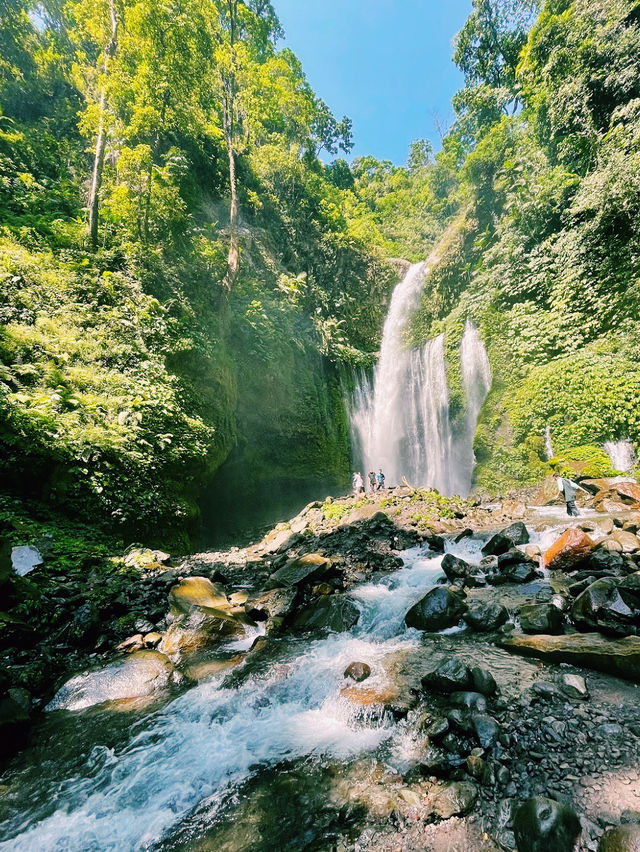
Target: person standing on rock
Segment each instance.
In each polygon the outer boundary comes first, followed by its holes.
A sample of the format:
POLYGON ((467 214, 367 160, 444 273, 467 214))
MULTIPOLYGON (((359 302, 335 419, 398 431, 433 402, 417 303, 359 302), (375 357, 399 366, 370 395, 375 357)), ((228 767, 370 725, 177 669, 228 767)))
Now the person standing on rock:
POLYGON ((364 492, 364 481, 362 475, 359 471, 355 471, 353 475, 353 479, 352 484, 354 493, 358 494, 364 492))
POLYGON ((374 492, 377 488, 377 484, 376 475, 374 471, 370 471, 368 475, 369 489, 370 492, 374 492))
POLYGON ((556 482, 559 492, 562 494, 566 504, 567 514, 570 516, 579 517, 579 512, 577 508, 575 499, 577 490, 581 490, 588 494, 589 492, 577 483, 565 477, 558 475, 556 478, 556 482))
POLYGON ((385 483, 385 477, 381 468, 380 468, 378 473, 376 474, 377 490, 384 489, 385 483))

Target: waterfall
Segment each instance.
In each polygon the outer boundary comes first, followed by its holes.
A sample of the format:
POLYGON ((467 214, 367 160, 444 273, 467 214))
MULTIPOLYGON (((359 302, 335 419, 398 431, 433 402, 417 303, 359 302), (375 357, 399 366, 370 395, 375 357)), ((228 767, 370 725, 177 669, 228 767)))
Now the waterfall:
POLYGON ((545 448, 547 460, 549 460, 554 457, 555 454, 552 441, 551 432, 550 426, 547 424, 545 431, 545 448))
POLYGON ((635 470, 638 464, 638 459, 633 442, 628 439, 617 441, 612 441, 606 442, 603 448, 610 458, 612 466, 615 470, 627 473, 635 470))
POLYGON ((461 362, 463 386, 465 393, 465 432, 460 436, 457 463, 454 468, 456 474, 455 491, 460 494, 468 494, 471 486, 475 457, 473 451, 473 441, 479 413, 490 389, 492 381, 490 364, 484 344, 475 325, 467 318, 461 345, 461 362))
POLYGON ((460 351, 463 388, 466 400, 466 410, 454 429, 450 419, 450 396, 443 334, 431 340, 421 349, 411 349, 405 345, 404 336, 408 323, 418 306, 425 277, 437 260, 434 254, 427 262, 412 266, 394 291, 383 331, 380 357, 372 378, 363 373, 356 377, 356 386, 350 402, 350 419, 354 464, 364 473, 383 468, 388 486, 400 484, 404 476, 412 485, 433 487, 445 494, 467 494, 470 488, 474 461, 472 445, 478 414, 491 385, 490 367, 485 348, 474 325, 467 320, 460 351))

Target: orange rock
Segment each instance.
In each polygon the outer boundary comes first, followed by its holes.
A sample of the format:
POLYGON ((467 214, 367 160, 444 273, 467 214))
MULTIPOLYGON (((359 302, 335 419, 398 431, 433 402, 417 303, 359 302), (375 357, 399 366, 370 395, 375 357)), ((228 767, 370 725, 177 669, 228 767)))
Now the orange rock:
POLYGON ((575 528, 570 528, 545 552, 543 559, 543 566, 555 570, 571 570, 573 566, 589 554, 595 545, 594 541, 582 530, 575 528))

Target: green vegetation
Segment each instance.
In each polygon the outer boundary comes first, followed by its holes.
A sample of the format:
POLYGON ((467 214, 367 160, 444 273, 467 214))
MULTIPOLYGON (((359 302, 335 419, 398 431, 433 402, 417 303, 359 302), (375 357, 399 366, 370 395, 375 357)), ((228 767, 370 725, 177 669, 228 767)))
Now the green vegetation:
POLYGON ((362 156, 349 164, 351 121, 336 118, 312 90, 294 53, 280 46, 281 29, 273 5, 255 0, 189 0, 179 6, 148 0, 72 0, 65 4, 12 0, 2 9, 0 83, 0 488, 36 519, 44 506, 96 529, 185 547, 197 525, 202 495, 212 484, 236 502, 271 483, 322 481, 331 489, 349 484, 349 438, 341 390, 352 366, 370 366, 376 352, 390 290, 398 275, 389 259, 422 260, 437 247, 422 301, 406 337, 414 345, 444 331, 449 355, 453 423, 464 402, 456 351, 468 316, 479 325, 489 350, 495 385, 481 415, 476 441, 478 485, 495 492, 535 482, 549 470, 542 441, 548 425, 559 458, 604 471, 598 449, 606 439, 640 439, 638 325, 640 290, 640 20, 634 0, 474 0, 472 14, 455 41, 455 57, 466 82, 454 100, 456 119, 436 155, 424 139, 413 143, 404 167, 362 156), (324 165, 320 152, 337 158, 324 165))
MULTIPOLYGON (((424 222, 434 222, 445 238, 438 243, 439 262, 429 275, 422 302, 407 334, 412 346, 445 331, 454 416, 464 402, 456 353, 467 316, 480 326, 492 364, 494 388, 482 412, 476 440, 478 486, 496 493, 536 482, 549 471, 544 448, 545 428, 549 426, 556 453, 590 470, 604 471, 607 465, 592 452, 606 441, 628 438, 640 443, 637 401, 640 388, 640 362, 638 313, 640 294, 640 64, 640 16, 633 0, 548 0, 542 4, 521 0, 475 0, 472 14, 457 39, 455 59, 465 76, 465 87, 453 100, 457 118, 435 159, 423 165, 413 194, 422 198, 424 222), (443 206, 437 187, 446 186, 447 206, 443 206)), ((377 205, 392 222, 395 209, 404 217, 403 202, 391 190, 377 205)), ((416 253, 427 256, 432 243, 416 253)))
POLYGON ((235 0, 191 0, 180 6, 156 4, 155 0, 45 3, 14 0, 3 10, 0 97, 0 477, 4 493, 54 507, 59 513, 127 536, 138 534, 182 548, 197 525, 200 497, 233 450, 233 472, 249 487, 273 480, 323 478, 338 487, 348 482, 348 434, 339 383, 338 363, 363 363, 377 341, 394 272, 385 259, 383 233, 361 215, 352 180, 344 181, 344 160, 323 166, 318 154, 351 150, 350 120, 336 119, 312 91, 293 52, 277 46, 282 31, 271 3, 235 0))

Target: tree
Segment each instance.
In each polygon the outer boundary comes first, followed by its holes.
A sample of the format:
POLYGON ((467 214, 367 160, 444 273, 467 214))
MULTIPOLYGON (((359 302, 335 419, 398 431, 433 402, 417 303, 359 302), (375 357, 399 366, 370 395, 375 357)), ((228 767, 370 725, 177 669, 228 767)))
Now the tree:
POLYGON ((98 14, 102 13, 101 17, 107 13, 108 23, 105 34, 105 44, 102 54, 101 65, 97 81, 99 93, 99 98, 97 108, 97 125, 93 163, 88 203, 89 217, 89 235, 91 246, 96 249, 98 241, 100 191, 104 166, 107 135, 107 98, 110 64, 116 53, 118 45, 119 11, 116 6, 116 0, 108 0, 106 8, 99 8, 98 14))
POLYGON ((515 114, 520 104, 516 76, 518 62, 537 12, 538 0, 474 0, 473 11, 456 37, 454 61, 464 74, 465 86, 454 98, 454 109, 459 117, 458 128, 472 145, 486 129, 504 114, 515 114))
POLYGON ((247 119, 243 111, 242 94, 242 80, 252 66, 265 60, 282 31, 274 9, 268 0, 218 0, 219 25, 218 48, 216 52, 216 70, 221 98, 223 134, 228 158, 230 199, 229 222, 229 246, 226 274, 222 285, 229 291, 236 279, 239 267, 238 222, 239 217, 237 177, 236 172, 238 149, 243 131, 243 121, 247 119))

